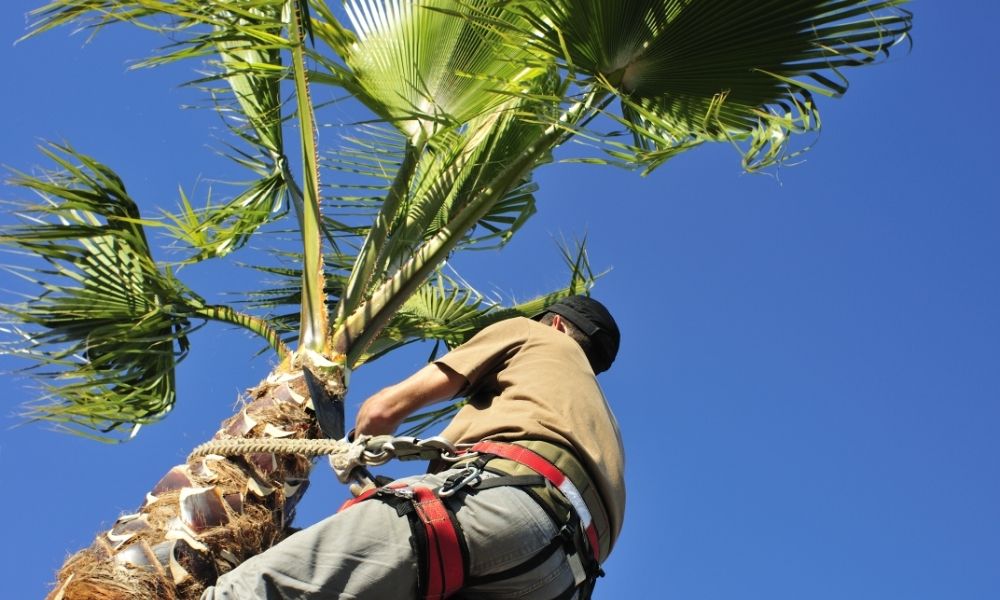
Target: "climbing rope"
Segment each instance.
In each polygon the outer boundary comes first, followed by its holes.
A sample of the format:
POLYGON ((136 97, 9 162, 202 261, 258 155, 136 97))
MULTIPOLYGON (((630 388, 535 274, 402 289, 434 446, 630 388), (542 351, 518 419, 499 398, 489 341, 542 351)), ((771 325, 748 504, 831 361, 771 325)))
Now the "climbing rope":
POLYGON ((310 457, 339 454, 348 450, 352 444, 343 440, 319 439, 250 438, 234 438, 213 440, 197 446, 189 455, 189 459, 204 457, 210 455, 233 456, 257 453, 298 454, 310 457))
POLYGON ((212 440, 196 447, 189 456, 189 460, 210 455, 232 456, 259 453, 297 454, 309 457, 329 456, 331 466, 341 482, 349 482, 355 469, 364 466, 379 466, 394 458, 402 460, 425 460, 438 459, 453 462, 475 456, 458 449, 445 439, 437 436, 421 440, 407 436, 369 436, 361 435, 352 440, 263 438, 240 438, 212 440))

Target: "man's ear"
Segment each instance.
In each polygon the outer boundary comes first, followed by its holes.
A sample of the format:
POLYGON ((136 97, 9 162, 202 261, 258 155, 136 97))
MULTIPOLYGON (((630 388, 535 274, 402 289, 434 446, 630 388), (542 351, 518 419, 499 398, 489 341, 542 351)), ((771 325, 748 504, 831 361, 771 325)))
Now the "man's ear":
POLYGON ((563 320, 561 316, 556 314, 552 317, 551 326, 561 332, 566 332, 566 328, 563 320))

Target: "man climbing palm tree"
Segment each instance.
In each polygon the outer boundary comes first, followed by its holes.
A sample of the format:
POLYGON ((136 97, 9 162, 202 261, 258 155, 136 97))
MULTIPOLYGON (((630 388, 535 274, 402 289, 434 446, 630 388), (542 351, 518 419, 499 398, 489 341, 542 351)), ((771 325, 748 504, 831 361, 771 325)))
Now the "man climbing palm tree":
POLYGON ((411 413, 426 405, 464 393, 470 398, 443 433, 444 438, 470 450, 448 468, 367 491, 336 515, 298 533, 220 578, 216 586, 205 591, 202 599, 269 598, 443 598, 459 592, 475 598, 508 597, 513 590, 537 599, 587 597, 621 528, 624 508, 623 450, 617 425, 594 376, 608 369, 616 357, 621 336, 614 320, 603 304, 584 296, 572 296, 551 306, 536 322, 519 316, 492 325, 461 346, 397 384, 381 390, 363 403, 356 421, 358 434, 389 434, 411 413))
MULTIPOLYGON (((95 31, 117 22, 133 23, 164 34, 169 44, 143 65, 209 57, 209 73, 199 79, 235 137, 225 151, 252 179, 229 202, 194 205, 182 194, 180 210, 159 222, 142 214, 118 173, 64 144, 46 149, 58 170, 14 180, 43 199, 20 210, 26 223, 0 234, 0 243, 41 259, 40 267, 24 275, 40 291, 8 311, 17 354, 40 366, 44 399, 31 414, 99 437, 127 438, 169 413, 176 400, 175 367, 187 353, 190 335, 205 320, 238 325, 265 339, 280 359, 273 373, 247 395, 254 400, 219 428, 216 442, 243 440, 227 454, 195 454, 162 477, 137 512, 122 516, 60 570, 51 598, 189 598, 286 535, 313 462, 305 450, 277 450, 274 442, 343 436, 342 406, 351 371, 413 340, 432 339, 455 345, 500 313, 441 272, 454 252, 508 240, 535 211, 533 172, 571 138, 599 144, 607 156, 573 158, 652 171, 679 153, 714 140, 738 147, 748 172, 794 160, 800 151, 788 140, 820 128, 816 98, 845 93, 844 69, 876 62, 908 39, 912 21, 901 0, 804 0, 756 3, 731 0, 528 0, 515 2, 430 0, 345 0, 342 11, 322 0, 52 0, 35 12, 34 34, 68 24, 95 31), (177 279, 178 266, 156 261, 148 229, 162 228, 187 251, 183 264, 226 258, 266 233, 286 235, 283 213, 295 212, 300 247, 280 249, 278 263, 260 269, 299 281, 270 291, 253 290, 251 313, 211 303, 177 279), (310 86, 332 86, 351 97, 386 128, 359 126, 326 164, 318 144, 321 122, 310 86), (298 153, 287 142, 286 125, 299 132, 298 153), (321 164, 335 175, 321 185, 321 164), (291 173, 294 162, 302 163, 301 179, 291 173)), ((438 385, 408 399, 388 391, 363 411, 360 432, 390 431, 411 406, 469 388, 471 403, 445 433, 458 443, 488 438, 562 446, 541 466, 559 493, 534 478, 540 501, 565 521, 560 500, 570 500, 590 547, 564 559, 575 581, 588 579, 609 551, 621 521, 620 443, 590 369, 529 351, 542 334, 516 322, 482 363, 464 348, 418 376, 438 385), (549 382, 538 396, 523 394, 523 385, 549 382)), ((352 537, 336 529, 390 503, 419 517, 415 529, 436 546, 457 548, 474 537, 423 525, 448 519, 441 504, 419 488, 390 492, 348 510, 324 536, 297 535, 287 549, 314 539, 337 546, 352 537)), ((461 561, 436 560, 428 553, 409 579, 442 596, 463 587, 461 561)), ((459 523, 467 522, 477 498, 517 491, 491 489, 491 476, 471 494, 459 485, 479 478, 477 458, 454 485, 459 523)), ((314 590, 336 589, 336 578, 322 579, 315 567, 328 549, 317 542, 295 558, 314 590)), ((481 577, 505 567, 480 565, 483 551, 468 543, 470 588, 491 588, 481 577)), ((220 597, 236 582, 257 586, 250 565, 219 585, 220 597)), ((267 575, 260 594, 282 589, 279 575, 267 575)), ((550 330, 578 322, 557 310, 550 330)), ((346 565, 351 587, 370 575, 346 565)), ((572 290, 583 289, 581 263, 575 260, 572 290)), ((502 455, 511 448, 485 445, 475 452, 502 455)), ((375 562, 359 551, 354 560, 369 568, 375 562)), ((394 583, 393 598, 413 582, 394 583)), ((496 459, 489 468, 518 468, 496 459)))

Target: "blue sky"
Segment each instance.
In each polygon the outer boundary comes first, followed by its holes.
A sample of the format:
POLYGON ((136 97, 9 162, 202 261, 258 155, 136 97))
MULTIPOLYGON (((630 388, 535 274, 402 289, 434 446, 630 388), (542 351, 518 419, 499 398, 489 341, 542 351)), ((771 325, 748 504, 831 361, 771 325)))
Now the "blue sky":
MULTIPOLYGON (((879 67, 851 71, 852 88, 843 100, 822 102, 824 130, 802 163, 766 176, 742 174, 731 147, 703 147, 681 156, 649 176, 590 165, 555 164, 539 170, 539 213, 503 252, 470 254, 459 261, 462 273, 484 291, 522 299, 564 283, 556 241, 587 235, 593 265, 610 270, 594 292, 617 315, 623 331, 622 352, 602 383, 619 419, 627 447, 629 503, 624 531, 595 598, 651 597, 690 600, 992 600, 1000 597, 1000 273, 1000 182, 991 105, 998 89, 992 28, 1000 16, 996 5, 916 1, 913 52, 879 67)), ((129 73, 128 60, 142 57, 158 40, 128 29, 109 30, 90 43, 61 31, 15 45, 33 2, 12 0, 0 9, 0 58, 9 76, 1 96, 0 163, 24 171, 42 162, 34 147, 42 139, 66 141, 117 169, 147 214, 176 202, 178 186, 203 195, 219 163, 211 148, 219 124, 209 112, 177 109, 197 97, 177 85, 193 77, 190 65, 129 73)), ((217 326, 195 334, 192 354, 179 370, 180 400, 173 414, 125 446, 108 446, 18 423, 17 406, 31 398, 22 381, 4 376, 5 403, 0 418, 0 465, 8 490, 0 500, 7 516, 3 597, 40 597, 65 555, 89 543, 96 531, 139 504, 148 488, 230 414, 240 390, 258 382, 272 364, 245 335, 217 326)), ((428 354, 423 347, 357 371, 347 405, 350 416, 367 394, 417 368, 428 354)), ((298 516, 302 526, 337 508, 347 493, 321 465, 298 516)), ((196 290, 247 289, 246 271, 197 267, 180 274, 196 290)), ((17 366, 3 357, 0 368, 17 366)))

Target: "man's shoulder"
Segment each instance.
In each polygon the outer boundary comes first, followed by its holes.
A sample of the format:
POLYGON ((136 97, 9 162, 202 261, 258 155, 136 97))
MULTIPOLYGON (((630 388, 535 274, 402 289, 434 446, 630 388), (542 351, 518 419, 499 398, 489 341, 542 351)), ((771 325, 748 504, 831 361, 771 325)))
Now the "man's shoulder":
POLYGON ((474 349, 488 349, 520 352, 525 351, 535 351, 545 348, 552 350, 579 346, 569 337, 550 326, 524 316, 515 316, 493 323, 482 329, 468 341, 454 350, 470 352, 474 349))
POLYGON ((501 332, 512 334, 528 332, 536 327, 545 327, 538 322, 523 316, 515 316, 498 321, 487 326, 480 330, 479 334, 501 332))

